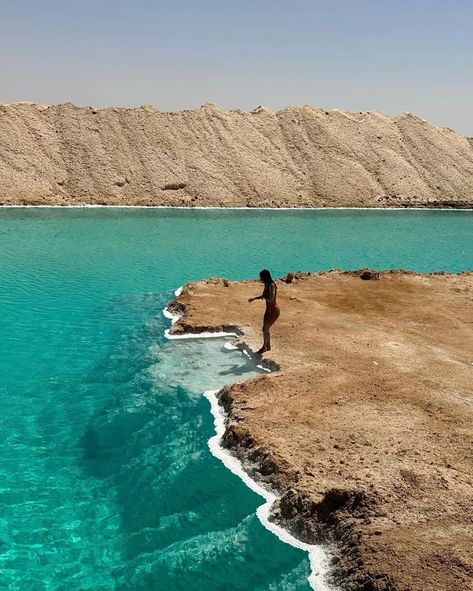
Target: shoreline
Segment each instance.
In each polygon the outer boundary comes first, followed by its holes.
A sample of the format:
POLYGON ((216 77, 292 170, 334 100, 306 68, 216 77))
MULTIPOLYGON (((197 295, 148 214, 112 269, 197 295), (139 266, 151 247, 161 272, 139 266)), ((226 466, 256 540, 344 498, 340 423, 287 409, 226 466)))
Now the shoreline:
MULTIPOLYGON (((468 453, 470 426, 468 400, 473 362, 470 334, 472 272, 448 273, 420 273, 397 270, 376 273, 360 282, 361 272, 296 273, 290 283, 278 280, 285 310, 292 306, 297 317, 302 313, 299 302, 312 308, 314 327, 309 327, 294 348, 292 318, 282 318, 271 356, 282 371, 222 388, 217 400, 227 419, 221 442, 236 457, 249 477, 281 493, 272 511, 279 525, 306 542, 321 541, 330 545, 329 583, 344 588, 399 591, 409 588, 415 591, 430 589, 463 591, 473 572, 473 558, 467 549, 473 534, 472 518, 463 511, 473 493, 473 482, 459 482, 457 474, 468 473, 471 458, 468 453), (306 339, 312 331, 321 355, 314 354, 306 339), (340 302, 334 301, 334 286, 344 292, 340 302), (340 389, 340 369, 347 375, 345 388, 340 389), (366 320, 359 307, 367 296, 366 320), (346 372, 352 362, 347 354, 356 362, 355 373, 346 372), (288 338, 281 336, 284 321, 289 329, 288 338), (380 296, 392 312, 383 312, 380 296), (343 304, 348 310, 339 317, 339 306, 343 304), (421 308, 410 309, 418 297, 421 308), (342 335, 342 358, 337 353, 342 335), (330 387, 331 373, 336 380, 330 387)), ((180 333, 236 327, 252 346, 258 337, 253 329, 256 317, 243 303, 255 284, 251 281, 231 282, 215 279, 189 283, 169 308, 186 316, 173 329, 180 333)))
POLYGON ((309 585, 316 591, 335 591, 335 587, 328 583, 330 552, 323 544, 310 544, 299 540, 287 529, 270 519, 275 507, 280 501, 281 497, 262 486, 247 473, 242 462, 223 447, 222 442, 225 434, 228 417, 220 403, 218 395, 219 391, 205 391, 203 394, 210 403, 210 411, 213 417, 216 434, 208 440, 208 445, 211 453, 224 464, 226 468, 241 479, 246 486, 259 495, 266 501, 256 509, 256 514, 263 526, 271 532, 283 542, 307 552, 311 570, 311 574, 308 578, 309 585))
MULTIPOLYGON (((222 462, 226 468, 239 478, 248 488, 263 498, 265 502, 256 509, 256 515, 263 526, 284 543, 307 552, 309 560, 311 573, 308 578, 308 582, 314 591, 335 591, 335 587, 327 582, 329 566, 330 554, 322 544, 310 544, 299 540, 287 529, 270 519, 272 512, 281 499, 276 493, 263 486, 250 476, 245 470, 244 465, 239 458, 224 448, 222 443, 226 430, 226 424, 229 417, 220 402, 219 395, 222 391, 222 390, 207 390, 201 394, 209 401, 210 409, 214 422, 215 433, 208 441, 208 447, 212 455, 222 462)), ((208 332, 173 335, 169 333, 170 329, 166 329, 164 335, 168 340, 236 337, 242 336, 236 332, 208 332)), ((171 327, 181 318, 183 314, 171 312, 166 306, 161 313, 171 321, 171 327)), ((232 346, 232 348, 238 349, 254 361, 253 357, 244 349, 245 343, 241 342, 239 346, 232 346)), ((176 299, 182 293, 183 285, 174 291, 176 299)), ((255 366, 268 372, 274 371, 259 364, 255 366)))
POLYGON ((408 206, 404 207, 396 206, 381 207, 377 206, 370 207, 364 206, 336 206, 312 207, 300 206, 288 207, 284 206, 278 207, 274 207, 222 206, 184 206, 152 205, 119 205, 97 204, 78 204, 56 205, 32 205, 24 204, 20 205, 6 204, 0 204, 0 209, 125 209, 156 210, 187 210, 212 211, 227 210, 231 211, 235 210, 250 211, 269 211, 273 212, 278 211, 340 211, 344 210, 351 211, 456 211, 473 211, 473 207, 456 207, 408 206))

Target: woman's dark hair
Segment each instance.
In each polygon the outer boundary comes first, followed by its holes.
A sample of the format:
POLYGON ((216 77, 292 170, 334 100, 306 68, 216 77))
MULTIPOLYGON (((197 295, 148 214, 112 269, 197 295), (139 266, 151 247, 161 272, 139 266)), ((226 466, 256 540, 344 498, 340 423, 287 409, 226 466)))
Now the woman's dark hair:
POLYGON ((259 276, 262 282, 263 282, 267 285, 271 284, 273 281, 270 271, 266 269, 264 269, 260 271, 259 276))

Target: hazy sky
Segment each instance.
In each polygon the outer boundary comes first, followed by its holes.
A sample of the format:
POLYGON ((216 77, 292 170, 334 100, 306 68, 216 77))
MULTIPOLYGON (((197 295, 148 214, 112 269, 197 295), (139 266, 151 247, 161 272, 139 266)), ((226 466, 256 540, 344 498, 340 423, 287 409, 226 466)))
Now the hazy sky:
POLYGON ((473 0, 296 0, 276 1, 176 0, 170 1, 126 0, 0 0, 0 102, 31 100, 46 103, 70 102, 97 106, 154 104, 159 110, 177 110, 211 102, 225 108, 237 107, 249 110, 261 104, 277 109, 287 105, 308 104, 328 108, 341 108, 358 111, 379 110, 391 114, 409 110, 433 122, 473 136, 473 0))

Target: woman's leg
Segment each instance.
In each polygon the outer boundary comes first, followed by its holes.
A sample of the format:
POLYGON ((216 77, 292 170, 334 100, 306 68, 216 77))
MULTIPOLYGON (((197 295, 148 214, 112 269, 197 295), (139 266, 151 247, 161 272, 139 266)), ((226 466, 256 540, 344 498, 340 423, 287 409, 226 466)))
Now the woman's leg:
POLYGON ((265 313, 264 317, 263 326, 262 333, 263 331, 263 347, 257 352, 261 354, 271 349, 270 342, 270 328, 276 321, 279 317, 280 313, 279 309, 275 309, 271 314, 265 313))
POLYGON ((267 316, 266 312, 264 316, 262 331, 263 337, 263 344, 261 348, 257 351, 257 354, 262 354, 268 350, 267 345, 268 338, 269 334, 269 329, 267 316))
POLYGON ((269 351, 270 349, 270 325, 265 324, 263 327, 263 347, 264 351, 269 351))

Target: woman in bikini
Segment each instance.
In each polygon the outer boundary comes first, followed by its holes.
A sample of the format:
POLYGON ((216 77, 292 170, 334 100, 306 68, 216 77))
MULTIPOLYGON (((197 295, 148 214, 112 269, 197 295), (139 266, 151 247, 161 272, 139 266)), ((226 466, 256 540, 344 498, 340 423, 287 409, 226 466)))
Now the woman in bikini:
POLYGON ((277 320, 281 312, 276 300, 277 294, 277 285, 273 280, 271 274, 268 270, 263 269, 259 275, 261 281, 265 287, 262 295, 260 296, 249 298, 249 302, 262 299, 266 300, 266 308, 263 321, 263 345, 257 354, 261 355, 266 352, 271 350, 270 343, 270 328, 277 320))

